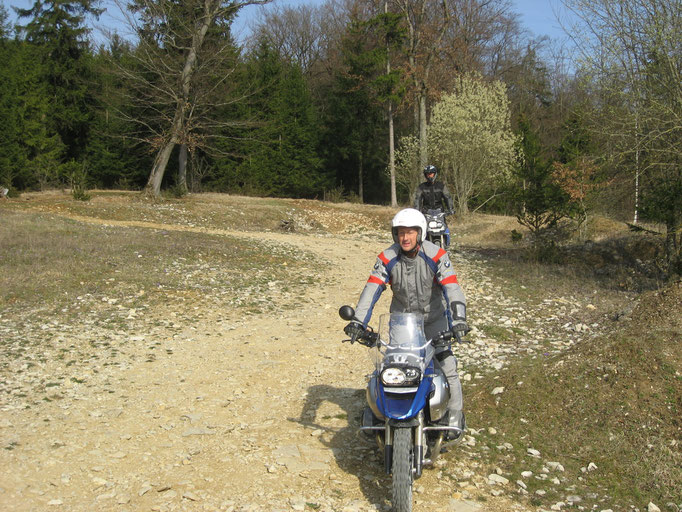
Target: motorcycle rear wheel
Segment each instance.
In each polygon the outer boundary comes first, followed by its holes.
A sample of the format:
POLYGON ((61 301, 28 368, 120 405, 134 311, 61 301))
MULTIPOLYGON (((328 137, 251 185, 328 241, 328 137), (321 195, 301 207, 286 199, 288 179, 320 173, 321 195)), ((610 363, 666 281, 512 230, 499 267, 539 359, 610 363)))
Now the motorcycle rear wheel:
POLYGON ((393 437, 392 478, 392 503, 394 512, 412 512, 412 506, 413 461, 414 455, 412 437, 412 429, 408 428, 398 428, 394 430, 393 437))

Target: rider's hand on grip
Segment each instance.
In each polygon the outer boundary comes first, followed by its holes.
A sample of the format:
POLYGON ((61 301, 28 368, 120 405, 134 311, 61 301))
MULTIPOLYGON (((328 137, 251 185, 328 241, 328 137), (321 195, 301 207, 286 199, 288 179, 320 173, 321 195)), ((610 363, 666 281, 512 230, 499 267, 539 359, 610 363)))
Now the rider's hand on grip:
POLYGON ((364 334, 365 330, 364 326, 359 322, 355 321, 351 321, 344 329, 344 333, 349 336, 351 343, 353 343, 364 334))
POLYGON ((466 335, 470 330, 467 324, 464 320, 454 320, 451 330, 454 336, 458 343, 462 343, 462 337, 466 335))

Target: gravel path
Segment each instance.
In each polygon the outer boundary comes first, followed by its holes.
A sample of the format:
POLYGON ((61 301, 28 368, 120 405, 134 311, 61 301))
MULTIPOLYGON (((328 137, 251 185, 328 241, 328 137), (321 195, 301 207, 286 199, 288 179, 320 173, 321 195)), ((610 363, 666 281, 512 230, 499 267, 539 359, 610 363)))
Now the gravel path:
MULTIPOLYGON (((128 326, 102 346, 90 342, 90 352, 110 355, 72 366, 48 358, 19 374, 6 365, 0 399, 0 501, 2 510, 137 511, 213 510, 232 511, 325 511, 344 512, 388 510, 389 485, 374 445, 355 433, 364 399, 364 385, 371 366, 363 347, 340 343, 344 323, 337 315, 338 306, 356 301, 377 253, 388 243, 367 236, 345 237, 277 233, 257 234, 196 230, 239 237, 245 244, 253 236, 315 252, 319 260, 308 271, 321 279, 321 284, 308 287, 296 310, 239 318, 218 310, 203 311, 192 318, 168 311, 126 312, 128 326), (31 387, 38 381, 47 386, 54 374, 67 375, 53 400, 30 403, 31 387)), ((458 253, 453 260, 468 298, 474 326, 497 323, 526 332, 523 343, 501 343, 479 328, 472 333, 473 343, 458 349, 465 392, 486 371, 501 371, 515 354, 561 350, 581 337, 599 332, 598 324, 586 326, 565 321, 576 306, 572 298, 549 296, 539 304, 518 305, 489 274, 485 259, 473 253, 458 253)), ((415 511, 489 511, 528 510, 513 501, 514 491, 502 492, 476 459, 476 431, 484 426, 471 425, 471 434, 416 483, 415 511)), ((39 327, 53 341, 69 329, 55 321, 39 327)), ((75 338, 97 340, 97 325, 86 331, 73 329, 75 338)), ((174 230, 180 227, 135 223, 136 228, 174 230)), ((386 311, 389 298, 383 297, 375 314, 386 311)), ((101 222, 79 217, 82 222, 101 222)))

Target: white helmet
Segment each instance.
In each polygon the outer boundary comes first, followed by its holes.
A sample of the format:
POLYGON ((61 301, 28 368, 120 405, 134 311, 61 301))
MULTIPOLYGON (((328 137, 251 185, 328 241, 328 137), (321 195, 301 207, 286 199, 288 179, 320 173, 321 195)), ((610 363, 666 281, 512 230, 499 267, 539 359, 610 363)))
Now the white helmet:
POLYGON ((395 215, 392 221, 392 234, 394 242, 398 243, 397 231, 399 227, 408 227, 417 228, 419 231, 418 240, 420 244, 426 239, 427 224, 424 215, 418 210, 412 208, 408 208, 402 210, 395 215))

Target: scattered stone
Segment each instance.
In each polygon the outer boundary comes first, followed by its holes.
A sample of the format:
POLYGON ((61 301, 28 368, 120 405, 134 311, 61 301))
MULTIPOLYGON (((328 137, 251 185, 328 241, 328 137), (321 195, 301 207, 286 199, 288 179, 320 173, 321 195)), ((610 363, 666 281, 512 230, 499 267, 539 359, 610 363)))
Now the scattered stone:
POLYGON ((561 463, 557 462, 547 462, 547 467, 551 470, 560 472, 564 472, 566 470, 565 469, 561 463))
POLYGON ((533 457, 539 458, 541 454, 538 450, 532 448, 528 448, 527 451, 528 454, 533 457))
POLYGON ((647 512, 661 512, 660 508, 652 502, 649 502, 648 506, 647 504, 647 512))
POLYGON ((131 498, 129 494, 122 494, 117 497, 117 504, 122 505, 128 504, 131 500, 131 498))
POLYGON ((488 475, 488 480, 494 484, 505 485, 509 483, 508 479, 502 476, 495 473, 488 475))
POLYGON ((503 386, 502 386, 492 389, 494 390, 490 393, 493 395, 498 395, 503 393, 505 389, 503 386))
POLYGON ((191 424, 193 424, 197 422, 201 419, 203 415, 194 413, 195 414, 186 414, 181 416, 181 419, 187 421, 185 420, 189 420, 191 424))
POLYGON ((191 501, 193 501, 195 502, 200 500, 200 498, 195 494, 189 491, 187 491, 183 493, 182 497, 191 501))
POLYGON ((62 500, 58 499, 52 499, 54 500, 50 500, 48 503, 49 506, 59 506, 63 504, 62 500))
POLYGON ((481 510, 481 506, 474 502, 465 500, 461 501, 457 499, 452 499, 449 503, 449 512, 477 512, 481 510))
POLYGON ((522 477, 526 478, 530 478, 533 474, 533 472, 531 471, 524 471, 521 473, 522 477))
POLYGON ((587 467, 587 470, 588 472, 597 470, 599 468, 592 462, 590 462, 587 467))
POLYGON ((182 436, 185 437, 193 436, 198 435, 198 436, 205 435, 214 435, 216 431, 206 428, 191 428, 183 432, 182 436))

